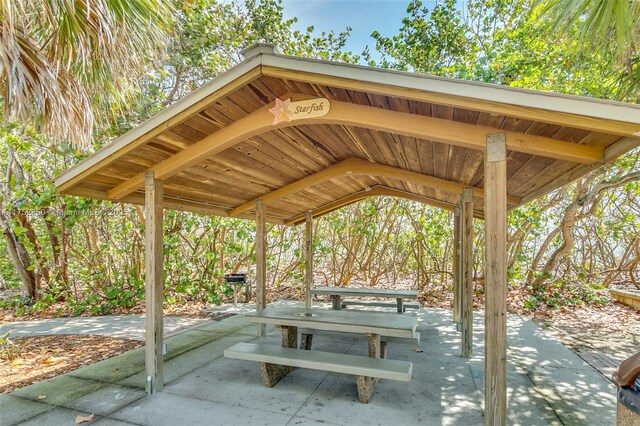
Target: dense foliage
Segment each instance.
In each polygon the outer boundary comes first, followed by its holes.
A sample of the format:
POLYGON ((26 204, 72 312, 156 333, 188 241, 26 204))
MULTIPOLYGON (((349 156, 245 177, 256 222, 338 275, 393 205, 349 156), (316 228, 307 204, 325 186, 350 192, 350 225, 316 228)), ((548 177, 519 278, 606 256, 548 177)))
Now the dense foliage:
MULTIPOLYGON (((375 31, 376 51, 357 55, 343 51, 350 29, 337 34, 295 30, 295 20, 285 20, 279 0, 250 0, 218 3, 214 0, 189 0, 176 3, 178 25, 161 61, 139 78, 134 106, 97 130, 94 145, 82 152, 44 137, 41 133, 6 118, 0 129, 0 168, 5 176, 0 193, 0 221, 4 237, 0 247, 0 270, 3 286, 24 288, 27 299, 13 302, 19 310, 41 309, 63 300, 71 313, 107 313, 119 308, 139 306, 144 297, 144 213, 142 208, 56 195, 51 178, 91 152, 240 61, 242 48, 260 41, 279 43, 286 53, 386 67, 534 89, 631 100, 623 82, 629 73, 615 45, 600 47, 595 54, 582 48, 580 23, 573 23, 561 33, 555 32, 558 20, 542 6, 528 0, 468 1, 461 5, 452 0, 441 1, 430 11, 417 0, 411 1, 397 35, 386 37, 375 31)), ((606 302, 602 290, 612 285, 640 285, 640 213, 639 152, 634 152, 567 187, 513 211, 509 217, 509 273, 514 307, 606 302)), ((315 284, 346 285, 357 281, 371 286, 404 283, 419 288, 427 299, 442 299, 451 294, 452 214, 404 200, 375 198, 339 210, 315 222, 315 284)), ((254 271, 254 222, 175 212, 167 212, 165 219, 166 302, 170 304, 193 302, 219 303, 231 293, 222 280, 224 273, 254 271)), ((268 266, 270 287, 300 295, 304 272, 302 228, 274 226, 269 229, 268 266)), ((483 223, 477 222, 474 277, 478 294, 483 291, 483 223)))

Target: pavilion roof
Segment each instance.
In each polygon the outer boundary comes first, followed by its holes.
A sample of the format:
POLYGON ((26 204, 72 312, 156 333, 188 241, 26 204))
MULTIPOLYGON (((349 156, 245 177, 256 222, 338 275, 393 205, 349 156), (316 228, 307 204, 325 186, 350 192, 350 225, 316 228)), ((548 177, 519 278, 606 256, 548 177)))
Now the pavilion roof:
POLYGON ((283 55, 272 45, 260 44, 246 50, 244 61, 156 115, 57 177, 55 183, 58 192, 92 198, 144 204, 144 172, 153 170, 157 179, 163 180, 165 208, 227 216, 254 217, 256 199, 264 200, 269 221, 276 223, 300 223, 308 210, 317 216, 372 195, 397 196, 449 209, 458 204, 463 188, 473 187, 475 215, 483 216, 483 158, 487 134, 505 132, 507 149, 508 199, 511 209, 564 185, 640 145, 640 107, 636 105, 452 79, 283 55))

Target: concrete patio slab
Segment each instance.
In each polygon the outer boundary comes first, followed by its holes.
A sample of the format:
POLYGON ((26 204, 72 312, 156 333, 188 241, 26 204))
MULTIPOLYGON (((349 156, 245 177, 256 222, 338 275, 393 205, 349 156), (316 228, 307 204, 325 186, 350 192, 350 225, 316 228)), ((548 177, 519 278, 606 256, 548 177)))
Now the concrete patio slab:
POLYGON ((65 407, 74 410, 82 410, 89 413, 93 413, 97 415, 107 415, 133 402, 146 396, 146 392, 142 390, 118 385, 108 385, 94 392, 81 397, 62 405, 65 407))
POLYGON ((123 421, 109 418, 102 418, 98 420, 91 423, 91 426, 140 426, 138 424, 123 421))
POLYGON ((34 401, 9 394, 0 395, 0 425, 8 425, 19 424, 50 410, 57 408, 53 405, 49 405, 43 401, 34 401))
POLYGON ((78 415, 85 417, 89 416, 91 414, 83 411, 73 410, 61 407, 57 407, 46 412, 23 423, 21 425, 30 426, 57 425, 71 425, 75 424, 75 420, 78 415))
POLYGON ((602 376, 594 369, 590 370, 570 368, 537 368, 527 373, 541 395, 545 398, 565 424, 587 424, 600 425, 609 424, 616 414, 616 388, 612 383, 606 380, 595 380, 602 376))
MULTIPOLYGON (((101 335, 103 336, 125 338, 136 340, 144 340, 145 328, 145 317, 141 315, 125 315, 119 316, 78 317, 49 319, 8 323, 0 324, 0 335, 11 332, 10 337, 40 336, 60 334, 101 335)), ((212 321, 208 319, 194 318, 164 317, 164 336, 171 336, 185 329, 191 328, 212 321)))
MULTIPOLYGON (((451 320, 450 311, 423 308, 418 314, 421 345, 389 344, 388 358, 414 362, 413 381, 406 383, 384 380, 380 382, 370 404, 358 403, 354 376, 301 369, 295 369, 273 388, 263 387, 257 363, 223 358, 222 351, 236 343, 254 340, 256 328, 238 315, 219 321, 207 321, 199 327, 168 338, 169 352, 165 358, 165 391, 159 394, 144 396, 144 351, 140 349, 0 397, 0 425, 11 425, 26 421, 36 424, 71 424, 66 420, 82 413, 96 413, 97 425, 219 424, 224 425, 302 425, 322 423, 332 425, 374 424, 385 425, 483 425, 484 364, 483 355, 483 317, 476 312, 474 326, 475 356, 468 360, 460 357, 460 336, 451 320), (36 399, 42 393, 48 396, 43 402, 36 399)), ((519 425, 570 424, 575 425, 615 425, 615 389, 607 379, 532 323, 518 316, 510 316, 508 324, 508 424, 519 425)), ((313 349, 363 355, 367 352, 366 340, 315 336, 313 349)), ((280 345, 280 332, 271 327, 266 337, 257 339, 272 345, 280 345)))
POLYGON ((27 399, 34 401, 39 401, 40 395, 45 397, 42 401, 46 401, 47 404, 58 406, 62 405, 77 398, 102 388, 104 384, 96 381, 74 377, 68 374, 64 374, 51 379, 28 386, 14 391, 12 395, 27 399))
POLYGON ((207 425, 236 425, 240 426, 251 425, 272 425, 277 424, 286 425, 291 416, 256 409, 248 410, 246 408, 235 405, 219 403, 195 398, 190 398, 164 392, 149 396, 109 416, 119 420, 130 421, 139 424, 162 426, 188 425, 192 426, 207 425))
MULTIPOLYGON (((165 386, 173 381, 222 356, 225 349, 237 343, 249 341, 255 339, 255 336, 241 335, 234 334, 220 337, 212 336, 216 339, 193 349, 173 358, 165 358, 165 386)), ((142 389, 145 389, 145 378, 144 371, 140 369, 137 373, 125 378, 118 382, 119 384, 142 389)), ((201 341, 198 335, 196 340, 201 341)), ((144 354, 142 359, 144 360, 144 354)))

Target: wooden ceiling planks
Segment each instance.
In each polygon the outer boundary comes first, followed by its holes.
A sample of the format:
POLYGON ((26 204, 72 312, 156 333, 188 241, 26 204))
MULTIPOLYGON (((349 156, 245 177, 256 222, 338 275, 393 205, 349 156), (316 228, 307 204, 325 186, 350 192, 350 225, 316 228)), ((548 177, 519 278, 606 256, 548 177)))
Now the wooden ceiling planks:
MULTIPOLYGON (((164 189, 167 195, 215 205, 228 210, 255 198, 327 168, 343 160, 353 157, 476 187, 483 187, 483 152, 417 138, 346 125, 305 124, 297 126, 276 129, 251 137, 168 179, 164 189)), ((334 100, 475 125, 600 147, 606 147, 619 140, 618 136, 454 106, 444 105, 316 83, 263 76, 240 87, 157 135, 147 143, 133 150, 125 157, 103 168, 78 185, 78 189, 107 191, 223 128, 247 116, 275 99, 297 94, 334 100)), ((268 215, 285 220, 370 187, 379 185, 453 204, 459 201, 459 195, 386 177, 372 176, 342 176, 290 194, 267 205, 268 215)), ((576 167, 575 163, 510 151, 507 158, 508 194, 523 197, 576 167)), ((476 205, 481 206, 482 199, 475 199, 476 205)))

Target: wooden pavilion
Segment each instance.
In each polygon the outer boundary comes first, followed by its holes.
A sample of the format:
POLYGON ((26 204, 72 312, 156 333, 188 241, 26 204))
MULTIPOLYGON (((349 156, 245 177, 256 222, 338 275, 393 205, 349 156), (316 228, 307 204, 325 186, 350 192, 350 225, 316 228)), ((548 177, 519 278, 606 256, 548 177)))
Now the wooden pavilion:
POLYGON ((281 55, 274 45, 260 44, 246 50, 244 61, 60 175, 54 182, 59 193, 144 205, 146 209, 146 298, 147 304, 146 367, 149 393, 163 388, 162 345, 163 209, 171 209, 250 219, 257 221, 257 309, 265 308, 265 222, 306 226, 307 258, 307 291, 311 285, 311 235, 313 218, 368 197, 380 195, 401 197, 454 211, 456 248, 454 318, 461 323, 463 356, 472 356, 472 261, 473 217, 484 220, 486 243, 485 424, 506 424, 506 212, 568 183, 640 145, 640 106, 555 94, 281 55))

